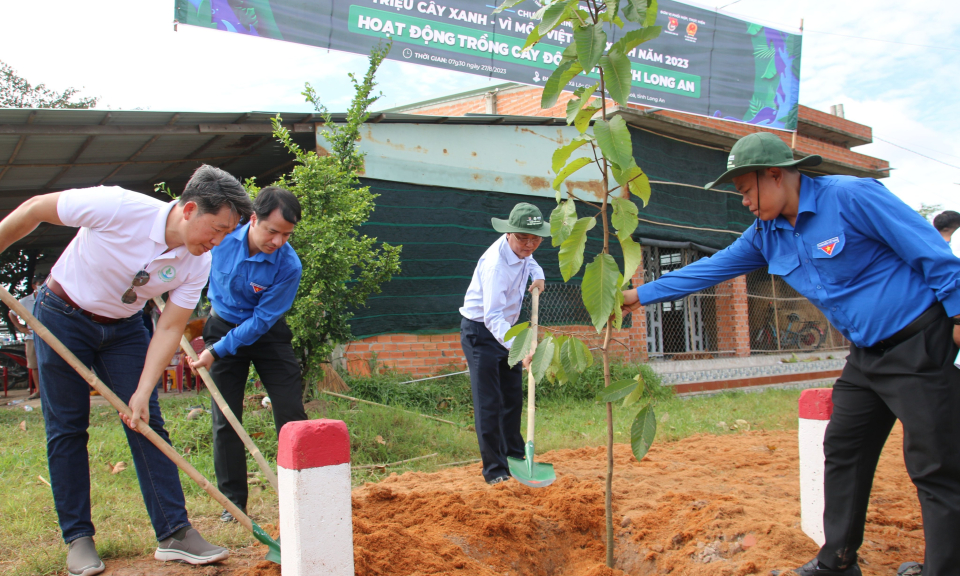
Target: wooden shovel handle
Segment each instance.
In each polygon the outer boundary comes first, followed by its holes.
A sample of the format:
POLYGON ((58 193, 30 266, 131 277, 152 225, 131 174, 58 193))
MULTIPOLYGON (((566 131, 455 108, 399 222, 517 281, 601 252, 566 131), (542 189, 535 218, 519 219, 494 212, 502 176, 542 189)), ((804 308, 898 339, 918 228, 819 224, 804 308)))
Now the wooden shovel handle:
MULTIPOLYGON (((200 368, 196 370, 204 382, 219 408, 243 443, 254 458, 260 469, 267 478, 274 490, 279 493, 278 480, 277 476, 260 451, 234 414, 220 392, 206 368, 200 368)), ((191 343, 187 340, 186 336, 182 336, 180 344, 183 351, 191 360, 197 361, 198 357, 191 343)), ((164 303, 160 297, 154 297, 154 302, 158 308, 162 312, 164 308, 164 303)))
MULTIPOLYGON (((527 435, 527 441, 532 442, 534 437, 535 421, 535 380, 532 369, 532 363, 527 367, 528 379, 528 412, 527 435)), ((532 295, 531 321, 530 326, 533 340, 532 351, 536 352, 537 342, 538 314, 539 298, 540 290, 533 287, 532 295)))

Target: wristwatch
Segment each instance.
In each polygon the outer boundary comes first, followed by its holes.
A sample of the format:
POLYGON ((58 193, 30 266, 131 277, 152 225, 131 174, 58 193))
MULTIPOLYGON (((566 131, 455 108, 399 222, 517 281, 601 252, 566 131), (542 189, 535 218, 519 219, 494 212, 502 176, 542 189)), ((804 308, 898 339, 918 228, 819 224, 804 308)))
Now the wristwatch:
POLYGON ((960 316, 956 317, 952 317, 951 319, 953 324, 956 325, 960 325, 960 316))
POLYGON ((214 343, 210 343, 205 345, 204 349, 209 352, 213 356, 214 360, 219 360, 220 358, 218 354, 216 352, 214 348, 214 343))

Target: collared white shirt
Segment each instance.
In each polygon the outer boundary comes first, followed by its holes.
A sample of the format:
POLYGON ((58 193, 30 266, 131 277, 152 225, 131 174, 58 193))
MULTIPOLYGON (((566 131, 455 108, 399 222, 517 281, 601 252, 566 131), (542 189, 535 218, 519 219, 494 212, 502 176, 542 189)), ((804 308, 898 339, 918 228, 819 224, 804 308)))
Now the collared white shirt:
POLYGON ((460 308, 461 315, 467 319, 483 323, 495 338, 508 349, 512 343, 512 339, 504 343, 503 336, 518 319, 528 278, 534 280, 544 279, 544 274, 542 269, 532 256, 521 259, 511 250, 505 233, 486 250, 477 265, 465 297, 464 306, 460 308))
POLYGON ((62 191, 57 204, 58 214, 63 224, 81 228, 52 269, 51 274, 76 303, 89 312, 112 318, 126 318, 141 310, 148 299, 169 292, 169 300, 178 306, 190 309, 194 308, 208 279, 212 255, 193 256, 184 244, 168 252, 165 237, 166 220, 177 200, 168 203, 114 186, 62 191), (136 287, 137 299, 133 304, 122 304, 121 298, 140 269, 145 269, 151 274, 147 285, 136 287))

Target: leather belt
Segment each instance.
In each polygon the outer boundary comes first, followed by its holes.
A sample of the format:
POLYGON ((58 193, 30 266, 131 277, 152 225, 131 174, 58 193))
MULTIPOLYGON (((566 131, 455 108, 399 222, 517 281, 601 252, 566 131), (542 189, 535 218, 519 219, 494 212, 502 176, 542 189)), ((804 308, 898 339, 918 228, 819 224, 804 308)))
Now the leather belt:
POLYGON ((217 320, 234 328, 240 327, 240 324, 234 323, 229 321, 225 319, 221 316, 216 313, 214 309, 211 308, 210 315, 213 318, 217 320))
POLYGON ((937 320, 947 317, 946 313, 941 303, 937 302, 929 308, 909 324, 898 332, 889 337, 879 341, 870 348, 881 350, 886 350, 903 342, 921 331, 937 320))
POLYGON ((115 324, 126 318, 112 318, 96 314, 85 310, 73 301, 66 293, 60 284, 50 275, 46 281, 46 287, 54 294, 66 303, 94 322, 101 324, 115 324))

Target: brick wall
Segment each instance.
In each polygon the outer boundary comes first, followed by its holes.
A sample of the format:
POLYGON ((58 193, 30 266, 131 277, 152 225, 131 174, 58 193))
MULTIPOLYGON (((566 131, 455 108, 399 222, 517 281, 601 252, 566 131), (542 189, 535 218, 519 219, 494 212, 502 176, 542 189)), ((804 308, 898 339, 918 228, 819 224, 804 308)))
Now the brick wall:
POLYGON ((716 286, 715 290, 716 298, 716 312, 718 351, 735 351, 735 357, 750 356, 750 333, 748 313, 748 302, 746 280, 746 276, 739 277, 726 281, 716 286))

